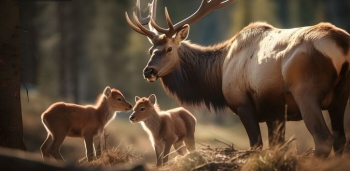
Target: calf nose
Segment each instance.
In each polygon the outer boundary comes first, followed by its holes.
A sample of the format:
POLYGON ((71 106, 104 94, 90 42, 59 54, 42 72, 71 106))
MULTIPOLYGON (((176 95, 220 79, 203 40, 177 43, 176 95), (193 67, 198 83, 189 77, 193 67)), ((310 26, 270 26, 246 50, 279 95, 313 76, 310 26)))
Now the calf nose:
POLYGON ((132 105, 130 105, 129 108, 130 110, 132 107, 132 105))
POLYGON ((135 118, 132 114, 129 119, 129 120, 133 120, 135 118))

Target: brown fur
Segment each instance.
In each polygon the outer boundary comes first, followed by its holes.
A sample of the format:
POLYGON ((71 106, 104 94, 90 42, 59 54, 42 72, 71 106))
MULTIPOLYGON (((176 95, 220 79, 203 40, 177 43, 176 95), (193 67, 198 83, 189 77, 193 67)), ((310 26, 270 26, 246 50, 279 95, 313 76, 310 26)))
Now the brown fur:
POLYGON ((44 162, 49 160, 51 154, 56 160, 63 160, 63 159, 59 151, 60 147, 66 136, 71 137, 79 137, 85 139, 86 154, 88 161, 92 160, 94 155, 93 142, 95 143, 95 152, 98 157, 101 153, 100 140, 106 126, 115 116, 115 111, 127 111, 131 109, 132 105, 126 101, 122 93, 117 89, 106 87, 102 95, 100 95, 95 105, 88 105, 84 106, 70 103, 58 102, 51 105, 41 116, 43 124, 48 132, 47 138, 41 147, 41 150, 44 162))
POLYGON ((186 149, 181 147, 185 144, 188 150, 192 151, 195 150, 195 141, 194 136, 196 120, 194 116, 190 112, 185 109, 181 107, 161 112, 156 102, 156 96, 153 94, 146 98, 147 97, 140 98, 136 96, 135 99, 136 103, 134 107, 134 112, 130 115, 130 120, 132 123, 141 122, 143 129, 149 134, 150 140, 155 150, 157 159, 157 167, 168 161, 168 155, 172 144, 177 151, 177 152, 182 155, 186 154, 186 149))
MULTIPOLYGON (((186 40, 189 33, 190 25, 184 25, 171 36, 157 33, 145 35, 152 38, 151 56, 143 74, 145 79, 151 83, 159 78, 165 90, 177 99, 182 104, 198 106, 204 104, 207 108, 219 111, 228 107, 239 116, 247 132, 251 147, 262 148, 262 141, 259 122, 267 122, 270 147, 284 142, 285 128, 285 122, 289 120, 304 120, 306 126, 314 139, 315 145, 315 156, 329 156, 332 146, 337 155, 341 154, 345 144, 344 121, 344 111, 350 91, 350 77, 349 73, 350 53, 350 35, 345 31, 329 23, 321 23, 311 26, 288 29, 280 29, 263 22, 255 22, 244 28, 230 39, 221 44, 206 47, 194 44, 186 40), (328 128, 321 112, 323 110, 328 110, 332 124, 332 133, 328 128)), ((222 2, 219 0, 213 0, 212 2, 222 2)), ((169 28, 173 27, 169 23, 169 28)))

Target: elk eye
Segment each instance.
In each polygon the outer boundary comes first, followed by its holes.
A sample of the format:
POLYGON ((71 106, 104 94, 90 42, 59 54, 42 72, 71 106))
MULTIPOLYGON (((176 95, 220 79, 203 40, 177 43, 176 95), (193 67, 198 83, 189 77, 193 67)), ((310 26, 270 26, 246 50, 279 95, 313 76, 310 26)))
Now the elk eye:
POLYGON ((167 52, 171 52, 172 51, 172 47, 168 47, 167 52))
POLYGON ((117 98, 117 102, 118 100, 120 103, 121 99, 122 98, 117 98))
POLYGON ((139 111, 144 111, 146 109, 143 107, 139 109, 141 110, 139 111))

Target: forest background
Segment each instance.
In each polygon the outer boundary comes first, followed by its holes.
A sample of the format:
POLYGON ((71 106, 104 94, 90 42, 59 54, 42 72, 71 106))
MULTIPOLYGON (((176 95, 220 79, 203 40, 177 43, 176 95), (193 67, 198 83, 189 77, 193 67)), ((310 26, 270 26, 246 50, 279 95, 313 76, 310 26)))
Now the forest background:
MULTIPOLYGON (((86 0, 58 1, 52 0, 42 1, 31 0, 27 1, 19 1, 20 13, 22 67, 21 74, 21 98, 24 129, 24 140, 28 150, 35 153, 40 154, 40 147, 46 136, 46 132, 40 120, 41 113, 51 104, 57 101, 62 101, 83 104, 92 104, 107 85, 121 90, 128 101, 134 104, 134 96, 148 96, 153 93, 157 95, 161 109, 176 108, 179 104, 162 89, 160 82, 148 83, 143 79, 142 72, 149 59, 148 50, 151 46, 146 37, 134 32, 127 24, 125 18, 125 10, 130 14, 135 4, 135 0, 86 0)), ((231 6, 213 12, 191 26, 189 38, 192 42, 203 45, 211 45, 228 39, 251 22, 260 21, 265 21, 278 28, 289 28, 313 25, 322 22, 329 22, 350 32, 350 1, 346 0, 236 0, 231 6)), ((238 117, 229 112, 216 113, 203 109, 188 108, 197 118, 198 122, 196 134, 198 144, 222 145, 219 141, 234 144, 236 149, 245 149, 249 147, 249 141, 238 117)), ((128 120, 130 112, 118 113, 116 119, 106 128, 109 134, 108 147, 116 146, 120 143, 125 145, 132 144, 135 148, 135 153, 143 154, 146 161, 155 161, 153 151, 147 136, 139 124, 131 124, 128 120)), ((200 5, 201 0, 159 0, 158 4, 157 21, 161 26, 166 27, 164 16, 164 7, 166 6, 174 23, 180 21, 193 13, 200 5)), ((300 154, 314 146, 310 135, 302 122, 291 122, 287 124, 287 138, 293 136, 297 138, 295 145, 300 154)), ((83 139, 67 138, 61 149, 64 157, 71 163, 84 156, 84 146, 83 139)), ((267 144, 266 124, 261 124, 265 148, 267 144)), ((146 5, 152 0, 140 0, 144 11, 143 16, 147 15, 146 5)))

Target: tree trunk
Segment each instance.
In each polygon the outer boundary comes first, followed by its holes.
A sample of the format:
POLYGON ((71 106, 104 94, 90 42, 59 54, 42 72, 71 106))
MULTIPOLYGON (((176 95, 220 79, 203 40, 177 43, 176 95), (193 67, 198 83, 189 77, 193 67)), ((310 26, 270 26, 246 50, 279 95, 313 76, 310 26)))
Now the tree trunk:
POLYGON ((19 6, 17 1, 9 0, 0 0, 0 146, 25 150, 25 146, 23 140, 23 128, 21 111, 20 90, 20 41, 19 16, 19 6))

